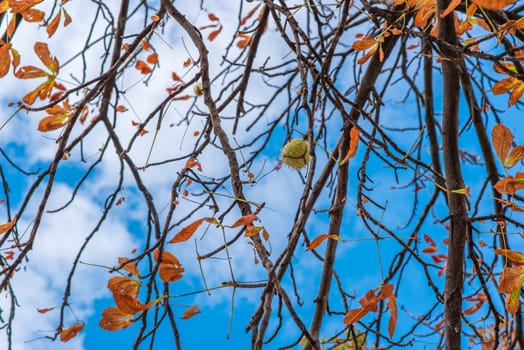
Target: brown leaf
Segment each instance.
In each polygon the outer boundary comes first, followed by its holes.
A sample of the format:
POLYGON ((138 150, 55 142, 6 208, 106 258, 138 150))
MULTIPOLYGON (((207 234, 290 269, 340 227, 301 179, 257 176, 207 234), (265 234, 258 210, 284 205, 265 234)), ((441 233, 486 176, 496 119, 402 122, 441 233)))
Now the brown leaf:
POLYGON ((181 318, 181 319, 186 320, 200 313, 201 311, 198 305, 194 305, 189 308, 185 310, 181 318))
POLYGON ((248 225, 246 226, 245 235, 246 237, 250 237, 254 236, 260 232, 265 227, 261 226, 258 226, 248 225))
POLYGON ((322 234, 313 239, 310 243, 306 249, 307 252, 316 248, 325 240, 329 238, 336 240, 340 240, 340 238, 338 235, 332 234, 322 234))
POLYGON ((214 223, 216 219, 212 218, 202 218, 197 220, 185 227, 174 236, 168 243, 177 243, 181 242, 186 241, 192 237, 192 236, 198 229, 203 222, 214 223))
POLYGON ((504 164, 510 150, 512 146, 513 139, 513 135, 509 129, 502 124, 498 124, 493 128, 492 133, 492 143, 496 153, 501 163, 504 164))
POLYGON ((79 321, 75 323, 75 324, 68 328, 60 332, 60 341, 65 342, 66 342, 73 338, 85 327, 85 323, 83 321, 79 321))

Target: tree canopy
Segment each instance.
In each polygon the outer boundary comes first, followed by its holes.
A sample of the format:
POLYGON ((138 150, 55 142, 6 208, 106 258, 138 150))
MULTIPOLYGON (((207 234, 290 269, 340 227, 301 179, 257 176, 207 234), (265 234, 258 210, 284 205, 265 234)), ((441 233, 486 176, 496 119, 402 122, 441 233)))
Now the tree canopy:
POLYGON ((241 348, 367 349, 408 347, 503 349, 524 348, 521 296, 524 280, 523 163, 524 139, 519 129, 524 88, 524 4, 514 0, 206 1, 134 1, 0 0, 0 91, 2 114, 0 126, 0 266, 0 341, 13 350, 30 340, 29 346, 54 348, 57 343, 85 342, 101 333, 114 340, 132 337, 133 349, 182 348, 201 342, 216 319, 225 322, 220 337, 241 348), (246 331, 251 340, 234 340, 246 331), (202 339, 188 339, 197 332, 202 339))

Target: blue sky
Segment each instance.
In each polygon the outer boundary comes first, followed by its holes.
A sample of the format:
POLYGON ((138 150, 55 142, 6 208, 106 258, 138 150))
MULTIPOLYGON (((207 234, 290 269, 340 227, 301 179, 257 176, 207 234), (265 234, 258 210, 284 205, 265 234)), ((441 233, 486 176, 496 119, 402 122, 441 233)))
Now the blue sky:
MULTIPOLYGON (((130 348, 138 325, 116 332, 107 332, 97 326, 102 310, 114 304, 106 285, 109 275, 106 268, 94 266, 114 267, 118 257, 131 257, 133 249, 143 249, 147 218, 147 211, 130 175, 126 171, 122 193, 125 203, 113 209, 82 258, 73 285, 71 309, 65 312, 66 324, 73 324, 76 318, 85 321, 86 327, 78 336, 66 344, 36 338, 52 334, 58 320, 58 312, 53 311, 41 316, 36 309, 60 305, 66 276, 77 250, 97 221, 107 197, 114 189, 118 173, 119 160, 110 147, 102 162, 78 192, 72 205, 57 213, 46 215, 29 261, 13 280, 19 303, 13 336, 15 350, 130 348)), ((198 304, 202 312, 189 320, 177 320, 183 348, 194 349, 207 346, 219 349, 248 349, 251 339, 245 328, 259 303, 259 290, 237 289, 233 301, 232 288, 223 288, 171 300, 178 317, 190 306, 198 304), (226 339, 231 322, 231 337, 226 339)), ((349 308, 358 307, 358 301, 366 292, 382 284, 381 267, 386 270, 400 246, 384 232, 377 233, 385 238, 377 243, 363 225, 356 208, 356 186, 350 186, 336 264, 346 291, 355 297, 349 308)), ((129 109, 117 117, 119 122, 116 129, 126 145, 136 131, 131 121, 144 119, 165 96, 167 87, 173 84, 170 72, 185 73, 182 64, 189 54, 195 57, 196 52, 170 21, 163 31, 153 34, 151 41, 160 56, 160 66, 145 86, 140 75, 131 69, 119 83, 126 96, 118 102, 129 109)), ((285 167, 262 178, 256 184, 245 188, 247 198, 256 202, 265 202, 265 208, 258 216, 269 233, 274 258, 285 248, 303 186, 302 178, 306 173, 285 167)), ((130 153, 139 166, 145 164, 152 148, 151 163, 183 155, 192 150, 195 140, 194 131, 201 131, 206 120, 196 114, 181 124, 182 116, 191 105, 181 100, 165 114, 159 134, 154 138, 154 123, 149 126, 149 133, 137 139, 130 153)), ((13 42, 22 55, 22 65, 39 64, 33 52, 32 41, 48 41, 51 52, 62 62, 67 62, 84 43, 86 21, 92 17, 95 6, 92 2, 72 2, 66 6, 74 22, 48 40, 44 29, 33 25, 22 25, 13 42)), ((45 168, 54 154, 56 132, 45 135, 35 130, 42 114, 19 113, 1 130, 0 147, 26 170, 45 168)), ((413 187, 399 188, 410 181, 411 171, 399 170, 398 183, 393 172, 377 157, 372 155, 367 173, 374 189, 368 192, 386 209, 382 222, 401 237, 413 229, 413 222, 403 229, 411 213, 413 187)), ((70 159, 62 163, 48 209, 59 208, 71 198, 75 185, 96 158, 105 136, 101 128, 86 139, 83 145, 86 162, 82 162, 80 151, 74 150, 70 159)), ((434 298, 419 264, 411 264, 406 270, 398 295, 399 319, 396 334, 407 332, 413 321, 411 315, 426 313, 434 298)), ((313 301, 321 272, 321 263, 306 251, 302 240, 293 261, 294 274, 299 284, 302 306, 297 306, 298 313, 308 321, 314 309, 313 301)), ((414 102, 401 103, 408 87, 400 83, 386 93, 381 113, 383 126, 400 128, 416 125, 417 111, 414 102)), ((168 250, 180 259, 186 270, 185 277, 170 287, 173 296, 205 289, 196 257, 195 243, 191 240, 182 244, 168 246, 168 250)), ((236 29, 232 16, 238 7, 237 2, 221 1, 207 5, 224 23, 223 33, 209 44, 212 74, 221 72, 220 59, 236 29)), ((149 167, 142 175, 153 194, 155 203, 161 214, 170 201, 170 185, 184 162, 175 162, 163 166, 149 167)), ((263 266, 255 263, 253 251, 243 236, 238 243, 230 247, 231 265, 237 281, 258 281, 266 278, 263 266)), ((288 132, 281 122, 277 127, 266 150, 250 169, 255 174, 267 172, 277 165, 280 151, 288 132)), ((7 76, 0 86, 2 124, 13 111, 7 104, 17 100, 33 87, 34 81, 19 81, 7 76)), ((261 65, 268 56, 270 64, 289 59, 287 47, 273 44, 280 41, 273 27, 264 36, 255 66, 261 65)), ((203 273, 210 288, 231 280, 229 265, 223 253, 216 259, 203 261, 203 273)), ((15 211, 35 176, 22 177, 2 159, 2 169, 9 180, 11 200, 15 211)), ((320 199, 306 229, 310 238, 327 232, 329 217, 325 211, 330 205, 330 194, 327 190, 320 199)), ((207 148, 200 158, 206 177, 220 176, 228 172, 225 159, 219 148, 207 148)), ((235 136, 238 144, 247 143, 275 119, 286 99, 280 96, 266 112, 265 119, 249 132, 241 132, 235 136)), ((222 232, 211 225, 202 240, 204 225, 196 234, 199 253, 207 252, 223 244, 222 232)), ((288 320, 284 320, 281 331, 269 349, 293 343, 301 332, 288 320)), ((92 78, 100 72, 100 58, 104 51, 101 43, 96 43, 85 58, 87 76, 92 78)), ((419 232, 431 236, 445 254, 443 240, 448 235, 443 225, 433 223, 430 217, 419 232)), ((62 67, 60 77, 64 83, 73 85, 83 66, 79 57, 62 67)), ((271 91, 255 75, 247 95, 253 103, 266 100, 271 91)), ((478 173, 479 166, 463 164, 466 183, 477 194, 485 176, 478 173)), ((514 107, 502 114, 506 125, 515 133, 517 143, 524 143, 518 131, 519 113, 514 107)), ((343 315, 334 315, 325 319, 322 335, 330 336, 343 329, 343 315)), ((198 27, 208 24, 207 13, 194 4, 187 7, 187 15, 198 27)), ((420 131, 404 131, 393 138, 405 151, 417 140, 420 131)), ((356 158, 350 161, 350 183, 358 184, 358 169, 366 144, 361 144, 356 158)), ((461 147, 469 152, 481 154, 471 128, 461 140, 461 147)), ((169 329, 163 324, 154 349, 162 349, 173 342, 169 329)), ((189 198, 183 199, 175 220, 181 219, 195 207, 189 198)), ((433 190, 431 182, 425 180, 425 187, 418 192, 420 203, 427 201, 433 190)), ((433 348, 438 338, 434 336, 417 340, 416 348, 433 348)), ((18 221, 18 231, 23 232, 31 227, 31 217, 28 213, 18 221)), ((129 23, 129 34, 141 28, 143 18, 137 14, 129 23)), ((432 215, 441 218, 447 214, 441 198, 432 215)), ((223 209, 230 201, 226 187, 217 200, 223 209)), ((291 136, 298 137, 307 129, 306 122, 300 121, 291 136)), ((240 215, 236 209, 224 218, 224 224, 232 224, 240 215)), ((440 266, 428 269, 440 289, 444 279, 436 277, 440 266)), ((335 116, 327 124, 327 130, 340 130, 340 122, 335 116)), ((329 306, 338 311, 343 310, 343 304, 335 296, 329 306)), ((93 30, 94 38, 106 29, 101 19, 93 30)), ((318 147, 319 167, 327 161, 327 154, 318 147)), ((240 124, 240 130, 245 130, 253 118, 249 114, 240 124)), ((356 34, 349 30, 344 39, 350 43, 356 34)), ((435 78, 435 93, 440 94, 440 80, 435 78)), ((283 281, 284 287, 291 287, 289 273, 283 281)), ((487 214, 491 208, 487 200, 481 208, 487 214)), ((34 213, 38 202, 30 203, 29 213, 34 213)), ((369 207, 378 218, 382 216, 381 210, 369 207)), ((495 99, 505 106, 507 95, 495 99)), ((224 119, 225 128, 232 128, 231 120, 224 119)), ((274 85, 283 84, 284 78, 275 78, 274 85)), ((467 109, 463 106, 461 121, 466 119, 467 109)), ((3 331, 0 335, 0 345, 7 340, 3 331)), ((213 88, 219 90, 221 79, 214 82, 213 88)), ((234 109, 226 109, 224 116, 233 115, 234 109)), ((204 210, 197 214, 201 217, 212 214, 204 210)), ((47 0, 40 8, 48 9, 51 4, 47 0)), ((91 106, 90 119, 96 112, 96 106, 91 106)), ((420 214, 420 208, 414 208, 415 218, 420 214)), ((106 5, 116 13, 113 2, 106 5)), ((196 107, 203 107, 202 101, 196 100, 196 107)), ((187 70, 187 76, 191 77, 195 70, 187 70)), ((485 240, 491 242, 491 235, 487 232, 485 240)), ((334 140, 328 138, 328 146, 333 146, 334 140)), ((34 194, 38 197, 43 193, 41 188, 34 194)), ((348 65, 347 75, 352 74, 352 67, 348 65)), ((369 130, 370 124, 364 121, 362 125, 369 130)), ((235 233, 227 230, 228 239, 235 233)), ((421 240, 420 249, 428 246, 421 240)), ((442 317, 435 311, 433 319, 442 317)), ((275 329, 275 318, 269 330, 275 329)), ((323 253, 325 242, 318 250, 323 253)), ((431 333, 430 327, 421 331, 431 333)))

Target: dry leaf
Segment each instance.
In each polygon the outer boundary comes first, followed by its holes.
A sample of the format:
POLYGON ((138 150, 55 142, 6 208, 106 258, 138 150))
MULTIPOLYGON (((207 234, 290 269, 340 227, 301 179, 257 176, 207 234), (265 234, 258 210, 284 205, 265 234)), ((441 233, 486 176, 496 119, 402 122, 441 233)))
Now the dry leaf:
POLYGON ((186 241, 192 237, 192 236, 197 230, 203 222, 213 223, 215 222, 215 218, 202 218, 197 220, 185 227, 174 236, 168 243, 177 243, 181 242, 186 241))
POLYGON ((75 324, 68 328, 60 332, 60 341, 65 342, 66 342, 73 338, 85 327, 85 323, 83 321, 79 321, 75 323, 75 324))
POLYGON ((184 312, 181 318, 181 319, 186 320, 200 313, 201 311, 197 304, 184 311, 184 312))
POLYGON ((329 238, 336 240, 340 240, 340 237, 338 235, 332 234, 322 234, 313 239, 308 246, 306 250, 307 252, 316 248, 325 240, 329 238))

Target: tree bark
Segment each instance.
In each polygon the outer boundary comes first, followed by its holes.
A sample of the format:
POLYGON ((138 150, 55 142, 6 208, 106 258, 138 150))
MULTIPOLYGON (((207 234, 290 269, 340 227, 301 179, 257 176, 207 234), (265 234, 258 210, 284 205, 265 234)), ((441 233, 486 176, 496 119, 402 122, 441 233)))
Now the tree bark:
POLYGON ((445 349, 454 350, 461 348, 461 325, 462 301, 464 277, 464 261, 465 257, 464 250, 469 228, 466 198, 463 194, 456 193, 452 191, 465 188, 461 170, 458 140, 460 81, 459 69, 462 58, 458 52, 451 49, 458 44, 455 29, 453 12, 442 19, 439 14, 450 4, 450 0, 437 0, 438 36, 441 43, 440 50, 442 61, 443 84, 442 133, 443 155, 448 201, 449 219, 450 218, 447 269, 446 274, 444 296, 444 315, 445 349))

